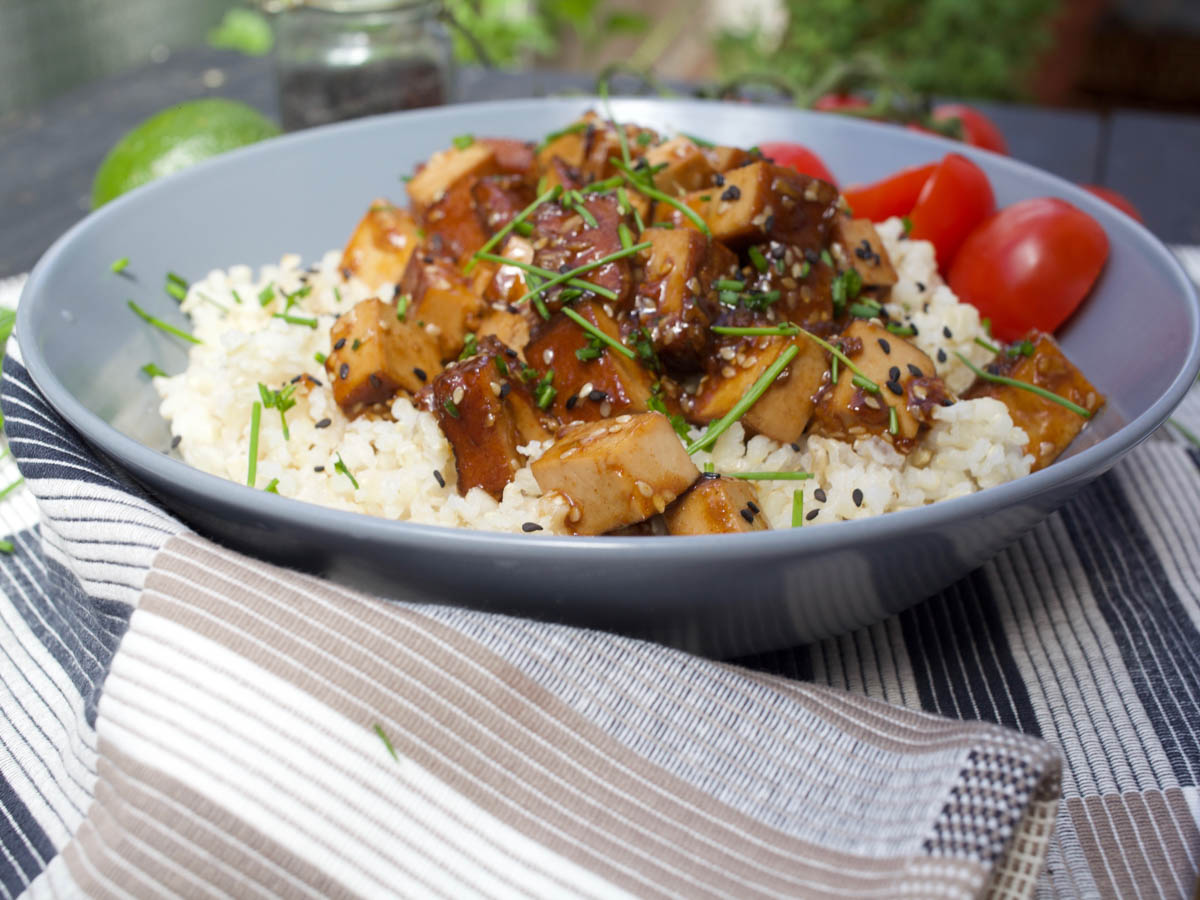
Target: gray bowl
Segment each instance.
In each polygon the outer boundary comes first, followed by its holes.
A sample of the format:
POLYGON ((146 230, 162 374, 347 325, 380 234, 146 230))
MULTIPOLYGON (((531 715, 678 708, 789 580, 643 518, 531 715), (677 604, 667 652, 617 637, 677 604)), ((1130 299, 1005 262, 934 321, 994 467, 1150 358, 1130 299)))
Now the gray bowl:
POLYGON ((175 372, 186 364, 181 343, 139 323, 124 306, 129 297, 168 321, 185 322, 161 287, 167 270, 191 279, 235 263, 265 264, 292 250, 310 259, 344 242, 366 206, 379 195, 403 199, 402 173, 462 133, 537 138, 597 103, 583 98, 466 105, 381 117, 300 133, 241 150, 133 192, 88 217, 59 240, 38 263, 25 290, 17 331, 30 373, 56 409, 93 445, 125 468, 198 531, 249 554, 398 598, 426 599, 637 634, 707 654, 725 656, 798 644, 873 623, 937 591, 984 562, 1112 465, 1165 420, 1200 370, 1200 311, 1194 290, 1171 254, 1145 228, 1063 180, 1013 160, 901 129, 800 111, 689 101, 620 100, 612 103, 617 118, 741 145, 784 139, 803 141, 822 156, 842 183, 876 180, 902 166, 928 162, 955 148, 986 169, 1001 205, 1032 196, 1062 196, 1100 221, 1111 239, 1111 257, 1094 293, 1059 335, 1069 355, 1108 397, 1108 405, 1063 459, 1041 472, 977 494, 867 520, 744 535, 682 538, 575 538, 484 533, 396 522, 327 509, 258 491, 198 471, 163 453, 169 437, 154 392, 137 368, 150 359, 175 372), (110 263, 129 255, 135 282, 109 274, 110 263))

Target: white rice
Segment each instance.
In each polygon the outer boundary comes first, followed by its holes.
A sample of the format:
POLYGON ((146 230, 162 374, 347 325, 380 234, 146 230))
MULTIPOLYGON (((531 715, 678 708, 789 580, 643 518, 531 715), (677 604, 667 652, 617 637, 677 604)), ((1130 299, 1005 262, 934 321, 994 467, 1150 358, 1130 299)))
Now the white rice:
MULTIPOLYGON (((295 406, 285 413, 291 440, 284 439, 277 409, 262 410, 255 486, 261 489, 275 481, 279 494, 329 507, 431 524, 513 532, 536 521, 548 533, 565 533, 566 503, 556 496, 542 496, 528 466, 518 471, 498 503, 480 488, 458 496, 453 454, 433 415, 416 409, 405 396, 393 400, 392 421, 346 418, 333 399, 316 353, 327 353, 333 317, 371 294, 359 281, 343 282, 337 270, 340 252, 331 250, 307 276, 312 291, 293 306, 290 315, 318 319, 316 329, 275 318, 285 305, 279 291, 294 292, 303 285, 301 259, 291 255, 255 274, 246 265, 214 272, 192 285, 182 306, 202 343, 192 348, 187 369, 180 375, 154 379, 182 459, 207 472, 245 484, 248 472, 251 406, 259 398, 258 383, 276 390, 303 372, 320 379, 322 387, 298 387, 295 406), (263 307, 258 295, 271 285, 275 296, 263 307), (339 458, 358 484, 337 468, 339 458)), ((906 458, 879 437, 849 443, 816 436, 800 441, 799 450, 758 435, 747 440, 740 423, 727 430, 710 453, 696 453, 697 466, 711 461, 719 472, 804 470, 815 475, 808 481, 755 482, 764 512, 772 528, 790 527, 794 490, 803 489, 805 512, 819 511, 807 526, 915 507, 1003 483, 1028 473, 1033 459, 1022 451, 1027 439, 998 400, 977 399, 934 410, 935 423, 919 448, 906 458)), ((918 326, 913 342, 936 361, 942 349, 947 359, 936 367, 953 391, 965 390, 972 373, 953 356, 955 350, 979 364, 991 356, 973 340, 984 335, 976 309, 958 301, 937 275, 931 244, 901 239, 900 220, 891 220, 878 228, 901 279, 892 292, 888 313, 918 326)), ((525 449, 535 459, 545 446, 531 445, 525 449)))

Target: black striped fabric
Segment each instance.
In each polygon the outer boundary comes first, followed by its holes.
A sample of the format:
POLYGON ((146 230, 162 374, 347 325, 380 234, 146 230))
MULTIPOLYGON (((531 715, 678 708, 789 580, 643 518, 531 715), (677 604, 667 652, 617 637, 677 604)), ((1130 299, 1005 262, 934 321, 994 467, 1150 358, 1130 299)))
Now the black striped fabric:
MULTIPOLYGON (((815 645, 736 661, 750 668, 857 691, 889 702, 961 719, 987 720, 1045 739, 1061 751, 1065 762, 1064 788, 1050 860, 1039 884, 1041 896, 1101 897, 1145 890, 1144 896, 1187 896, 1200 868, 1198 775, 1200 756, 1200 455, 1165 430, 1010 549, 953 587, 889 621, 815 645), (1147 848, 1183 847, 1169 859, 1170 878, 1138 878, 1163 862, 1147 848)), ((15 897, 30 888, 83 820, 96 779, 95 716, 105 677, 156 550, 182 526, 96 457, 41 398, 18 359, 5 359, 2 399, 10 450, 38 502, 39 524, 13 534, 15 552, 0 559, 0 815, 0 894, 15 897)), ((1193 395, 1178 414, 1200 431, 1200 399, 1193 395)), ((946 841, 954 842, 953 811, 947 810, 946 841)))

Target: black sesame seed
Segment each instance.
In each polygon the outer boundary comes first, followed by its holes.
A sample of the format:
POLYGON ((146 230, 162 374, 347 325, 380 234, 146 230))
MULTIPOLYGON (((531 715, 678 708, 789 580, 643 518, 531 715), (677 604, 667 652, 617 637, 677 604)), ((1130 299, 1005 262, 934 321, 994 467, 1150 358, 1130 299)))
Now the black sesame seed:
POLYGON ((535 532, 543 530, 543 526, 535 522, 524 522, 521 527, 523 532, 528 533, 535 532))
POLYGON ((340 271, 342 276, 343 280, 347 281, 353 276, 353 271, 348 267, 342 267, 340 271))
POLYGON ((561 274, 565 274, 566 272, 570 271, 571 267, 566 263, 562 263, 558 268, 558 272, 561 274))
POLYGON ((770 232, 774 230, 775 220, 774 214, 769 214, 764 222, 765 231, 770 232))
POLYGON ((787 249, 785 245, 777 243, 773 243, 768 253, 770 257, 777 260, 784 257, 787 249))
POLYGON ((898 366, 892 366, 889 370, 889 381, 893 381, 898 382, 901 376, 901 372, 898 366))
POLYGON ((347 380, 349 372, 349 367, 347 363, 342 363, 339 369, 339 376, 341 380, 347 380))
POLYGON ((712 480, 717 479, 721 477, 719 473, 713 472, 703 472, 700 477, 703 479, 712 480))
POLYGON ((302 373, 293 377, 290 381, 291 384, 295 384, 299 382, 304 376, 302 373))
POLYGON ((182 435, 177 435, 172 438, 170 445, 172 449, 177 447, 181 443, 182 439, 182 435))
POLYGON ((937 355, 937 359, 939 363, 945 363, 947 360, 947 354, 943 348, 939 348, 937 355))
POLYGON ((512 387, 510 383, 504 382, 500 388, 499 399, 504 400, 511 391, 512 387))
POLYGON ((890 354, 890 343, 886 339, 882 338, 877 339, 879 345, 885 354, 890 354))
POLYGON ((717 173, 714 177, 714 181, 715 185, 720 187, 725 185, 725 179, 723 174, 717 173))
POLYGON ((951 329, 947 326, 943 326, 942 332, 944 337, 950 340, 953 336, 951 329))
POLYGON ((331 424, 331 419, 327 417, 322 419, 315 423, 314 427, 317 429, 323 429, 329 427, 331 424))
POLYGON ((928 301, 922 304, 922 310, 924 313, 928 313, 929 305, 928 301))
POLYGON ((754 519, 754 513, 747 509, 742 509, 739 511, 741 516, 747 523, 753 523, 754 519))
POLYGON ((885 386, 895 395, 901 396, 903 392, 901 385, 895 381, 888 381, 885 386))
POLYGON ((320 387, 324 384, 318 379, 310 375, 306 376, 309 381, 314 385, 320 387))
POLYGON ((413 372, 416 378, 423 383, 427 381, 427 373, 422 369, 418 367, 414 367, 413 372))
POLYGON ((918 378, 923 377, 923 373, 921 369, 917 366, 913 364, 909 363, 907 366, 908 370, 913 376, 918 378))
POLYGON ((599 403, 607 400, 608 396, 606 392, 598 389, 593 389, 588 395, 588 399, 593 402, 599 403))
POLYGON ((729 185, 721 195, 721 200, 726 201, 735 201, 741 198, 741 192, 737 185, 729 185))
POLYGON ((809 263, 814 265, 821 261, 820 255, 816 250, 809 248, 804 251, 805 258, 809 263))
POLYGON ((825 491, 821 488, 817 488, 813 493, 813 498, 819 502, 823 503, 827 501, 827 496, 825 491))
POLYGON ((919 333, 919 330, 915 323, 910 321, 908 324, 912 331, 912 337, 916 337, 919 333))
POLYGON ((440 471, 435 469, 433 471, 433 475, 440 487, 444 488, 447 485, 444 478, 440 471))
POLYGON ((345 338, 340 338, 333 346, 333 350, 337 351, 341 350, 344 346, 346 342, 345 338))
POLYGON ((314 472, 318 472, 319 473, 324 471, 326 466, 322 465, 316 465, 318 466, 314 466, 314 472))
POLYGON ((382 387, 382 381, 376 373, 369 373, 368 379, 370 383, 373 388, 378 389, 382 387))
POLYGON ((856 507, 861 507, 864 497, 863 492, 859 489, 855 488, 852 493, 852 499, 856 507))
POLYGON ((434 261, 433 257, 429 255, 423 256, 423 262, 428 265, 433 263, 434 261))
MULTIPOLYGON (((514 359, 518 357, 517 351, 509 347, 505 347, 504 351, 507 356, 514 359)), ((514 308, 513 312, 517 312, 514 308)))
POLYGON ((805 515, 806 521, 811 521, 815 519, 818 515, 820 511, 819 509, 814 509, 805 515))
POLYGON ((926 289, 926 285, 921 281, 916 282, 916 286, 919 292, 924 292, 926 289))
POLYGON ((573 410, 579 400, 578 394, 573 394, 566 400, 565 406, 567 410, 573 410))
POLYGON ((747 501, 747 508, 751 510, 754 514, 758 514, 760 512, 760 508, 752 501, 747 501))
POLYGON ((987 366, 986 368, 989 373, 995 375, 1000 375, 1000 365, 993 363, 987 366))
POLYGON ((792 442, 790 445, 791 449, 796 452, 800 452, 801 448, 797 442, 792 442))

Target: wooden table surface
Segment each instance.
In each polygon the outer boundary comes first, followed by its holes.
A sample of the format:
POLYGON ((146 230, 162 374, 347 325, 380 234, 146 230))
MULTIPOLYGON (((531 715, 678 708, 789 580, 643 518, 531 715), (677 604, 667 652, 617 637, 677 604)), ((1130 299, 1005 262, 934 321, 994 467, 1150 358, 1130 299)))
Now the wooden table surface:
MULTIPOLYGON (((198 97, 218 95, 242 100, 279 119, 271 61, 217 50, 199 49, 174 54, 170 59, 80 88, 32 112, 0 120, 0 278, 27 271, 53 241, 87 212, 91 178, 104 154, 133 124, 171 104, 198 97)), ((1166 242, 1200 244, 1200 180, 1194 173, 1200 158, 1200 118, 1120 110, 1107 114, 995 104, 976 104, 995 120, 1008 139, 1013 156, 1071 180, 1106 185, 1126 194, 1142 211, 1150 229, 1166 242)), ((549 72, 503 73, 469 69, 460 73, 457 94, 463 101, 513 98, 591 89, 590 77, 549 72)))

